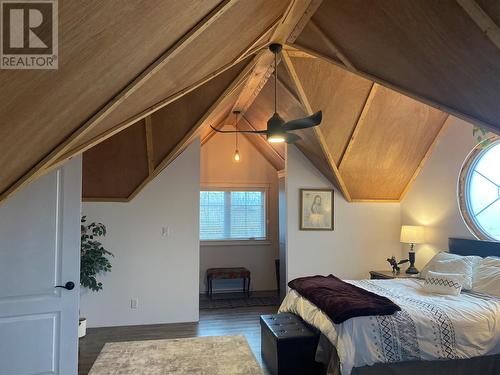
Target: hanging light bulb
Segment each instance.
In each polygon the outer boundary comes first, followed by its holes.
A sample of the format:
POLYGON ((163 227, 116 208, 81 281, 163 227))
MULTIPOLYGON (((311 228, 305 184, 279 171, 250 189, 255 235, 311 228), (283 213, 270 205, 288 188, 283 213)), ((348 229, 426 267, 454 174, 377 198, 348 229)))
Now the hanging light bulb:
MULTIPOLYGON (((238 133, 235 133, 235 151, 233 157, 233 158, 235 162, 239 162, 240 160, 240 156, 238 148, 238 133)), ((234 126, 237 131, 238 115, 241 112, 238 112, 240 111, 236 111, 232 112, 235 114, 235 124, 234 126)))

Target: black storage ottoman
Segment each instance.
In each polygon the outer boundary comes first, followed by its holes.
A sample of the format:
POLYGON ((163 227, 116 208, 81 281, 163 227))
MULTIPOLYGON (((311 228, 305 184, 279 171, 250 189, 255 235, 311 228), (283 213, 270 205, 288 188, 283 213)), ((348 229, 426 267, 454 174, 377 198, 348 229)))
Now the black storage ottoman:
POLYGON ((321 374, 323 371, 323 366, 315 361, 315 355, 320 335, 318 331, 308 325, 299 317, 290 313, 281 313, 270 315, 263 315, 260 317, 261 331, 261 350, 264 361, 272 375, 306 375, 321 374))

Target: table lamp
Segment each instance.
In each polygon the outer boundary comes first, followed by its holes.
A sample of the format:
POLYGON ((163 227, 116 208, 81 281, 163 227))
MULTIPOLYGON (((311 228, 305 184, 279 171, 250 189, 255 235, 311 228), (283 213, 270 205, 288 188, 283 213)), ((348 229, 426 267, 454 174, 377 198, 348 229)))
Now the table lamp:
POLYGON ((418 269, 414 266, 415 260, 414 244, 424 243, 424 226, 417 226, 403 225, 401 228, 400 242, 410 244, 409 259, 410 265, 406 271, 407 274, 415 274, 419 273, 418 269))

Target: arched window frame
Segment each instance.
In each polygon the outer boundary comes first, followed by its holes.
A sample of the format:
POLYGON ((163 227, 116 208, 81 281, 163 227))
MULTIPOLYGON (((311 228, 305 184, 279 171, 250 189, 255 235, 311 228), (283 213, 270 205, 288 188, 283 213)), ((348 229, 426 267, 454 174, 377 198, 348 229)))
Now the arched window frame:
POLYGON ((498 239, 493 238, 478 225, 474 219, 470 211, 470 204, 467 199, 466 189, 468 189, 470 180, 475 167, 485 153, 492 147, 500 143, 500 136, 494 136, 485 141, 484 141, 479 144, 469 153, 462 166, 458 181, 458 202, 461 215, 467 227, 475 237, 481 240, 498 241, 498 239))

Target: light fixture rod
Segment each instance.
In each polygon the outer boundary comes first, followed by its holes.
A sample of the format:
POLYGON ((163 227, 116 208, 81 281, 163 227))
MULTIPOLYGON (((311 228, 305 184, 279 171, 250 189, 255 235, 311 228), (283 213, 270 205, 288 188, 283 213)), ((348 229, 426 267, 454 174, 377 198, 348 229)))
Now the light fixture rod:
POLYGON ((274 54, 275 66, 274 79, 275 77, 274 98, 274 112, 277 113, 277 73, 278 75, 277 68, 277 53, 275 52, 274 54))
POLYGON ((269 45, 269 49, 274 55, 274 70, 275 68, 274 74, 274 78, 275 82, 274 83, 274 112, 277 113, 277 76, 278 72, 276 71, 278 70, 277 65, 277 57, 278 53, 280 53, 282 49, 282 45, 278 43, 272 43, 269 45))
MULTIPOLYGON (((236 111, 234 112, 235 116, 235 124, 234 126, 236 131, 239 129, 237 129, 238 121, 238 113, 240 113, 236 111)), ((235 133, 236 135, 236 149, 238 152, 238 134, 237 132, 235 133)))

